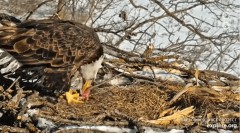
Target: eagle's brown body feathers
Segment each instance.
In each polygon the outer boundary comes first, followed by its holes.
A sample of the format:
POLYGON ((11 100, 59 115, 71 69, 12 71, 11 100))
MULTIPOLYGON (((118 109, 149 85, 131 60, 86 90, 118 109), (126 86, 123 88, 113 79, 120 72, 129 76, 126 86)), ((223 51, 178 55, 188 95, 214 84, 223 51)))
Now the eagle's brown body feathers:
POLYGON ((28 21, 20 24, 15 27, 4 27, 0 29, 0 47, 4 49, 10 53, 20 62, 24 65, 48 65, 51 67, 63 67, 75 65, 80 65, 84 64, 89 63, 94 60, 99 56, 98 54, 102 54, 102 48, 98 38, 92 29, 89 28, 80 24, 76 25, 73 23, 68 21, 52 20, 41 20, 39 21, 28 21), (99 52, 96 54, 95 52, 99 52))
MULTIPOLYGON (((41 66, 46 75, 52 75, 56 74, 56 76, 60 75, 64 75, 68 78, 61 79, 65 82, 69 82, 74 73, 79 70, 81 65, 92 63, 90 62, 96 61, 99 57, 103 55, 103 49, 101 45, 98 37, 96 33, 90 28, 86 26, 67 21, 57 20, 30 20, 10 27, 4 26, 0 28, 0 48, 6 51, 10 54, 15 58, 22 64, 22 68, 26 68, 37 67, 41 66)), ((48 76, 45 77, 49 78, 48 76)))

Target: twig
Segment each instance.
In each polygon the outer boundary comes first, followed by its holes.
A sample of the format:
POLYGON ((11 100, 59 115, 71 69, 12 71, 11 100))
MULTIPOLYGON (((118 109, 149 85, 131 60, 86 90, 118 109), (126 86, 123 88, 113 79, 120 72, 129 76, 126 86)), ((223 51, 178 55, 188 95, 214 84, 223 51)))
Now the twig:
POLYGON ((145 131, 139 120, 135 119, 124 113, 119 111, 120 110, 115 109, 113 113, 114 114, 116 114, 120 116, 121 117, 122 117, 128 121, 129 121, 129 124, 133 124, 130 126, 135 126, 137 128, 138 132, 142 133, 143 132, 145 131))
POLYGON ((231 68, 234 63, 239 60, 240 57, 240 53, 236 58, 232 60, 230 64, 223 70, 226 71, 231 68))
POLYGON ((96 88, 114 79, 115 78, 120 76, 124 74, 123 73, 119 73, 121 74, 118 74, 108 79, 103 81, 99 84, 96 85, 90 88, 92 89, 96 88))
POLYGON ((86 122, 77 120, 72 120, 66 119, 56 116, 47 115, 41 114, 36 114, 34 115, 38 118, 42 117, 40 118, 44 118, 54 121, 54 122, 62 124, 62 123, 67 124, 71 124, 72 126, 72 124, 84 126, 82 125, 103 125, 103 124, 107 126, 113 126, 117 125, 120 126, 124 126, 128 125, 128 122, 124 121, 112 121, 106 122, 108 121, 91 122, 90 121, 86 122))
POLYGON ((15 127, 7 126, 3 125, 5 126, 0 126, 0 131, 3 132, 11 132, 24 133, 28 133, 29 131, 24 128, 15 127))
POLYGON ((153 74, 154 80, 158 79, 157 78, 154 70, 152 66, 149 66, 153 74))
POLYGON ((22 77, 19 76, 8 88, 6 91, 10 91, 10 90, 13 86, 14 84, 15 86, 16 82, 22 77))
POLYGON ((140 8, 145 10, 148 11, 148 9, 142 6, 138 6, 132 1, 134 0, 129 0, 132 5, 136 8, 140 8))
POLYGON ((104 64, 118 72, 123 73, 123 75, 127 76, 128 77, 134 78, 143 79, 151 81, 155 81, 154 80, 153 78, 140 75, 134 74, 123 68, 121 68, 117 66, 112 67, 112 66, 107 63, 104 64), (125 71, 123 72, 122 72, 116 69, 119 69, 125 71))
POLYGON ((191 88, 192 84, 187 84, 189 85, 186 85, 184 89, 183 89, 179 92, 170 100, 169 105, 172 105, 177 99, 191 88))
POLYGON ((26 20, 28 20, 31 15, 39 8, 45 4, 51 1, 54 1, 52 0, 48 0, 44 1, 42 3, 38 4, 36 8, 35 8, 31 11, 30 11, 28 15, 25 19, 26 20))

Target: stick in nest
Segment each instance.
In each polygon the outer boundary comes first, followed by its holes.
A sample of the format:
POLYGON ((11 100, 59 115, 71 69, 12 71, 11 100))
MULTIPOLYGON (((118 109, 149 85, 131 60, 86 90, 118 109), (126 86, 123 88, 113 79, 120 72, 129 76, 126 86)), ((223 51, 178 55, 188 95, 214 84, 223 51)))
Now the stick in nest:
POLYGON ((183 88, 185 89, 183 89, 179 92, 170 100, 169 105, 171 105, 176 101, 178 101, 176 100, 180 97, 192 87, 190 86, 194 86, 191 84, 192 83, 188 84, 183 88))

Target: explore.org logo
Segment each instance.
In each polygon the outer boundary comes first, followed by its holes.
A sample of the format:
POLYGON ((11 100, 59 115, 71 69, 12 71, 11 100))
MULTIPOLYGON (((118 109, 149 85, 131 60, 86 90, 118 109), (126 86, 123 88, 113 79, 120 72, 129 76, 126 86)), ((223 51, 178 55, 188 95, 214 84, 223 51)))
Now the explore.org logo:
POLYGON ((228 124, 222 123, 224 124, 217 123, 215 124, 207 124, 207 127, 210 128, 214 129, 215 128, 220 129, 218 128, 229 129, 235 129, 239 128, 237 124, 228 124))

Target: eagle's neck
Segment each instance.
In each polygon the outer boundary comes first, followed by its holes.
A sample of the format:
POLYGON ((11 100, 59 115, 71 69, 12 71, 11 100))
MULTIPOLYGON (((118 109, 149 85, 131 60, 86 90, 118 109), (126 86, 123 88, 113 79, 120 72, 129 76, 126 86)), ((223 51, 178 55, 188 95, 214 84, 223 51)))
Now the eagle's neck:
POLYGON ((97 73, 100 67, 101 69, 102 65, 101 65, 104 58, 103 54, 100 58, 95 61, 91 62, 93 63, 82 65, 81 68, 81 72, 83 79, 88 80, 94 80, 96 77, 97 73))

